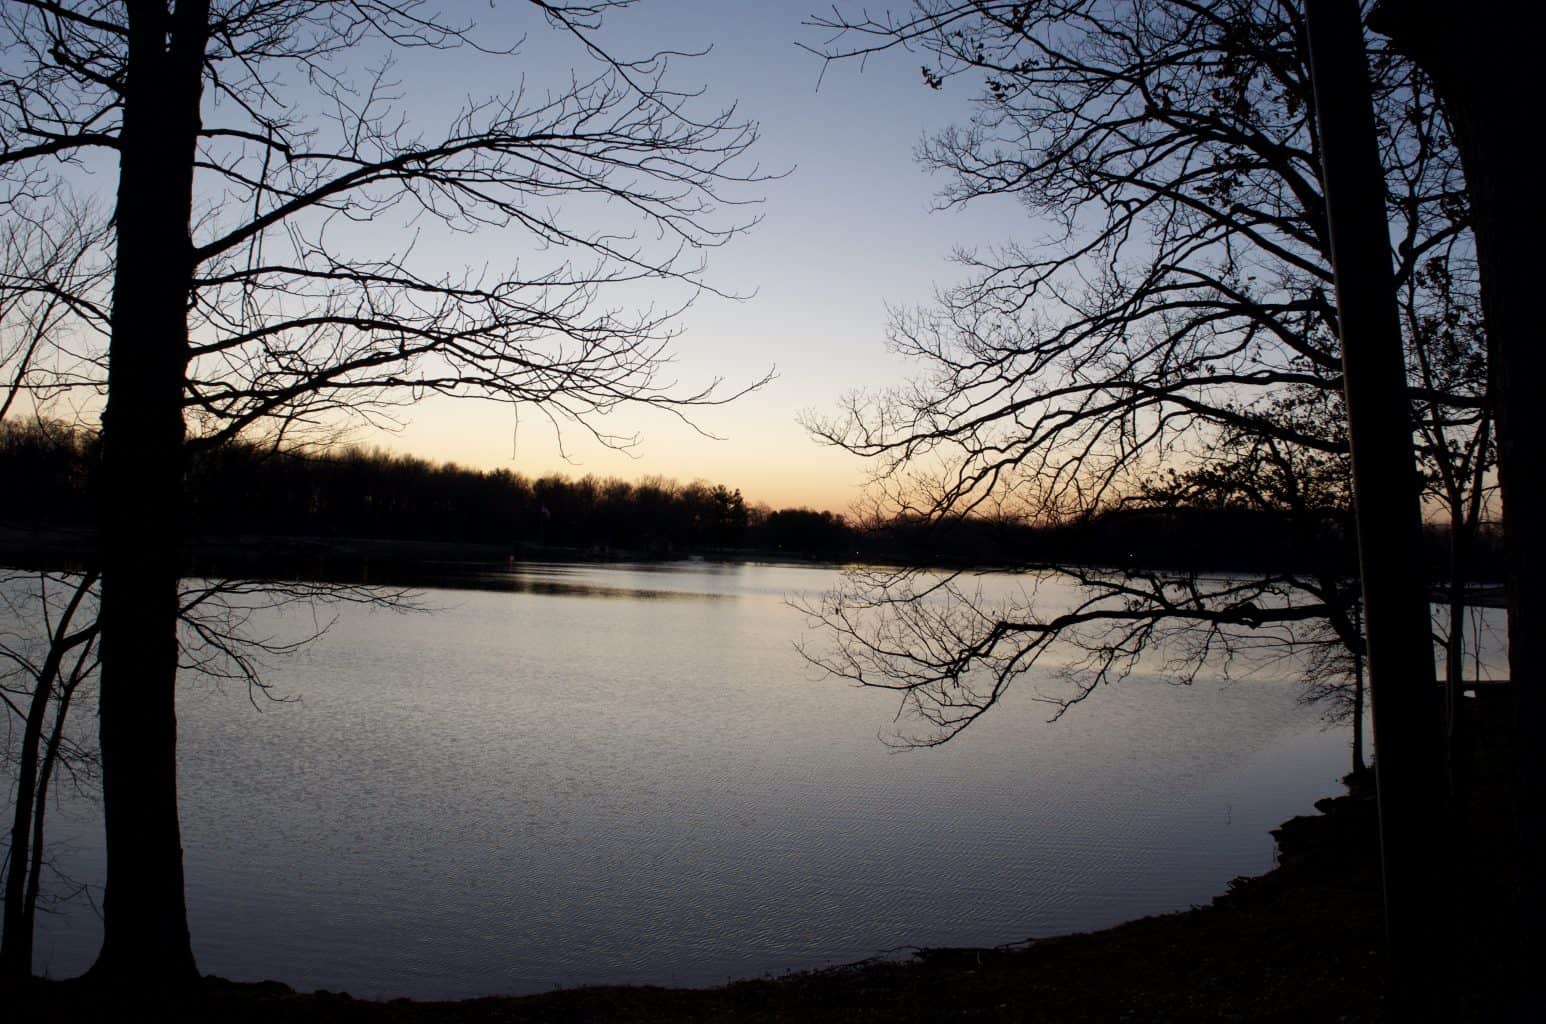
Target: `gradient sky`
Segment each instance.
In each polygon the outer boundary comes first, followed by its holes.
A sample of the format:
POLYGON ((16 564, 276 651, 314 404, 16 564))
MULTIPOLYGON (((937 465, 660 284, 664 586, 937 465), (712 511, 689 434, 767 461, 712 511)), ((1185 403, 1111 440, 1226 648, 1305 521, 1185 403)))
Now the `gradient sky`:
MULTIPOLYGON (((668 416, 646 410, 610 416, 605 429, 642 436, 631 456, 607 450, 572 430, 566 436, 567 464, 540 415, 514 415, 509 407, 452 398, 425 400, 411 410, 407 426, 396 435, 356 434, 355 440, 437 460, 524 472, 699 478, 741 489, 750 501, 845 511, 857 495, 864 462, 817 445, 795 421, 802 410, 827 411, 846 391, 902 380, 909 369, 885 347, 886 306, 927 303, 935 288, 957 281, 963 272, 947 259, 953 246, 1001 241, 1032 226, 1012 202, 964 211, 934 212, 934 195, 943 184, 916 165, 913 151, 923 134, 969 117, 969 94, 962 86, 935 93, 921 83, 919 55, 903 53, 827 67, 796 44, 820 45, 826 35, 800 24, 813 10, 807 4, 750 0, 649 0, 610 15, 603 41, 621 55, 638 55, 660 48, 713 51, 671 68, 678 87, 704 86, 717 107, 732 102, 761 128, 753 157, 764 170, 791 172, 743 193, 762 197, 762 222, 753 232, 710 254, 706 280, 720 290, 753 296, 738 303, 704 294, 683 318, 671 376, 693 386, 722 376, 731 387, 748 383, 775 366, 779 377, 759 392, 695 417, 701 427, 725 440, 706 439, 668 416)), ((477 20, 497 43, 528 33, 515 57, 405 60, 397 72, 415 109, 453 109, 468 95, 497 91, 503 75, 532 88, 561 88, 583 58, 520 2, 451 4, 477 20)), ((500 266, 509 237, 461 240, 454 253, 468 264, 500 266)))

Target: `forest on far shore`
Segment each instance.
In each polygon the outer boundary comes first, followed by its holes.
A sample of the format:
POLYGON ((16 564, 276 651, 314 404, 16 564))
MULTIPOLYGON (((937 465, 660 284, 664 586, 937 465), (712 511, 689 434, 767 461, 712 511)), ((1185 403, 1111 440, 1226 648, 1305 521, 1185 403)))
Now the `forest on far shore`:
MULTIPOLYGON (((947 521, 899 520, 859 523, 839 514, 802 507, 774 509, 722 484, 647 476, 632 482, 613 477, 544 475, 535 478, 507 469, 484 471, 373 449, 346 447, 316 455, 236 443, 194 455, 187 469, 185 513, 190 537, 204 543, 268 537, 473 544, 506 548, 512 554, 553 551, 605 558, 665 558, 699 554, 776 556, 801 559, 1015 567, 1054 564, 1231 571, 1287 571, 1336 562, 1356 571, 1350 518, 1331 516, 1309 545, 1281 516, 1245 508, 1117 506, 1078 521, 1049 527, 1006 517, 970 517, 947 521)), ((0 522, 25 531, 93 527, 97 434, 61 423, 0 424, 0 522)), ((1496 579, 1500 558, 1495 536, 1482 536, 1475 578, 1496 579)), ((1449 542, 1443 526, 1427 530, 1427 556, 1435 568, 1445 564, 1449 542)))

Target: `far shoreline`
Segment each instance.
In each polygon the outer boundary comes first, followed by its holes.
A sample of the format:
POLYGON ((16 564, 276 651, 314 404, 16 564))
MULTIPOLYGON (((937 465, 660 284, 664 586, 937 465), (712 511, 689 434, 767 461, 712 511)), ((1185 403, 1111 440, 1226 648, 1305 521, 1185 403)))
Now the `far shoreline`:
MULTIPOLYGON (((696 564, 773 565, 839 570, 852 567, 970 573, 1056 571, 1058 563, 884 557, 858 552, 843 554, 754 548, 728 548, 697 551, 653 551, 594 546, 584 548, 522 543, 516 545, 390 538, 254 535, 200 538, 184 548, 182 574, 186 578, 216 577, 257 581, 327 583, 388 587, 480 590, 512 590, 502 572, 525 564, 666 565, 688 566, 696 564)), ((79 572, 89 563, 95 542, 94 531, 78 527, 27 527, 0 521, 0 567, 25 571, 79 572)), ((1225 576, 1246 574, 1252 570, 1229 565, 1160 565, 1124 566, 1108 562, 1069 560, 1060 565, 1119 573, 1136 571, 1225 576)), ((1488 581, 1469 584, 1468 605, 1503 609, 1505 597, 1501 583, 1488 581)), ((1436 589, 1431 599, 1438 604, 1449 599, 1436 589)))

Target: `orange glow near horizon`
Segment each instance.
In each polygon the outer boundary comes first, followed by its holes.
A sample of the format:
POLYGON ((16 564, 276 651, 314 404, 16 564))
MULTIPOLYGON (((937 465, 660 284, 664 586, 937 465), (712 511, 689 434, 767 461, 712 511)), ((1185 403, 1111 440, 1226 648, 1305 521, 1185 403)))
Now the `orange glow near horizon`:
POLYGON ((415 416, 400 433, 358 432, 348 436, 351 444, 482 471, 507 470, 532 478, 553 474, 574 479, 589 475, 635 482, 654 475, 685 484, 698 480, 740 490, 748 504, 776 508, 805 507, 847 515, 858 497, 865 467, 863 461, 814 443, 792 420, 745 431, 746 441, 721 433, 721 439, 705 438, 680 423, 655 417, 640 426, 639 444, 630 452, 609 449, 577 431, 568 431, 561 450, 546 423, 525 425, 515 430, 510 412, 486 407, 456 409, 450 401, 433 415, 415 416))

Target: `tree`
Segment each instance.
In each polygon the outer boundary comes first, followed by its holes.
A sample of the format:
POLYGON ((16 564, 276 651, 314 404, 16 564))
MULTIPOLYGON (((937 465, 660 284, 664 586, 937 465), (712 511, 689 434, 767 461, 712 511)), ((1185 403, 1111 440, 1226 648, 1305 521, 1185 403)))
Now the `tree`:
MULTIPOLYGON (((41 572, 0 574, 0 600, 17 631, 0 634, 0 699, 21 724, 10 841, 3 867, 4 919, 0 929, 0 977, 25 977, 31 974, 34 927, 45 867, 45 830, 51 785, 62 769, 78 788, 98 777, 100 762, 98 751, 66 730, 69 713, 79 694, 91 690, 99 666, 94 648, 99 636, 99 572, 89 570, 83 573, 41 572)), ((178 595, 180 671, 207 680, 233 680, 245 686, 252 701, 261 695, 277 700, 263 674, 266 661, 292 653, 323 636, 332 623, 325 619, 311 632, 284 639, 250 628, 253 613, 304 604, 311 612, 348 603, 408 611, 418 607, 408 593, 399 589, 340 584, 225 580, 184 580, 178 595)))
POLYGON ((1539 167, 1518 140, 1539 135, 1541 112, 1537 101, 1541 79, 1535 60, 1544 20, 1539 5, 1505 0, 1467 9, 1439 0, 1385 0, 1375 5, 1369 23, 1428 73, 1455 129, 1456 147, 1466 168, 1466 192, 1475 233, 1481 300, 1487 324, 1490 398, 1494 405, 1500 444, 1499 467, 1506 541, 1515 570, 1510 576, 1510 672, 1529 691, 1541 689, 1541 586, 1536 571, 1542 544, 1538 506, 1546 493, 1537 453, 1543 440, 1542 423, 1533 400, 1541 371, 1531 293, 1542 271, 1537 229, 1542 215, 1530 195, 1539 167), (1515 113, 1506 130, 1495 118, 1500 109, 1515 113))
MULTIPOLYGON (((1496 448, 1487 404, 1468 410, 1418 403, 1414 411, 1418 460, 1426 502, 1440 510, 1449 527, 1448 607, 1443 640, 1446 681, 1461 681, 1465 674, 1465 617, 1484 515, 1495 503, 1496 448)), ((1456 254, 1437 255, 1419 268, 1403 289, 1399 304, 1405 335, 1421 342, 1410 347, 1409 375, 1429 393, 1463 392, 1487 396, 1486 338, 1474 285, 1474 268, 1456 254), (1470 282, 1456 281, 1455 270, 1464 271, 1470 282)), ((1445 726, 1450 750, 1455 749, 1459 727, 1457 702, 1458 684, 1446 686, 1445 726)))
MULTIPOLYGON (((940 89, 969 74, 979 76, 985 89, 974 124, 942 133, 922 147, 924 162, 948 175, 947 204, 1009 194, 1061 229, 1043 243, 960 255, 974 275, 929 310, 899 313, 891 328, 893 346, 922 365, 924 375, 905 388, 853 396, 841 415, 809 422, 816 437, 872 459, 874 491, 889 512, 946 521, 986 510, 1062 520, 1093 514, 1142 492, 1168 464, 1216 460, 1221 451, 1266 442, 1306 466, 1315 458, 1346 459, 1348 447, 1340 416, 1285 415, 1285 394, 1302 407, 1339 400, 1342 379, 1338 315, 1325 294, 1333 275, 1300 9, 1291 2, 1140 4, 1093 0, 1055 5, 919 3, 907 19, 817 19, 841 34, 826 54, 834 59, 908 44, 928 53, 925 82, 940 89)), ((1398 281, 1416 297, 1430 294, 1420 269, 1436 257, 1452 260, 1463 292, 1466 244, 1455 159, 1434 99, 1407 62, 1377 51, 1374 69, 1398 281)), ((1191 592, 1179 603, 1160 580, 1143 595, 1120 579, 1110 597, 1119 604, 1140 600, 1163 621, 1238 626, 1307 616, 1306 594, 1325 609, 1326 599, 1268 576, 1260 594, 1191 592)), ((1445 435, 1483 422, 1484 395, 1474 374, 1412 376, 1413 407, 1445 435)), ((993 635, 1009 657, 1026 624, 1023 606, 983 620, 955 646, 964 653, 993 635)), ((1412 333, 1413 351, 1431 343, 1412 333)), ((897 607, 882 596, 873 610, 897 607)))
POLYGON ((1546 31, 1546 14, 1539 5, 1519 0, 1493 0, 1473 7, 1437 0, 1380 0, 1371 13, 1370 24, 1430 74, 1453 127, 1465 170, 1488 341, 1489 395, 1495 422, 1507 576, 1509 676, 1516 707, 1512 775, 1515 827, 1511 901, 1517 908, 1518 939, 1507 985, 1512 1004, 1506 1011, 1522 1018, 1537 1013, 1545 997, 1536 967, 1546 946, 1546 762, 1540 740, 1546 731, 1546 594, 1540 567, 1546 563, 1546 468, 1540 456, 1546 433, 1539 395, 1546 362, 1538 337, 1536 290, 1546 267, 1539 241, 1543 215, 1535 195, 1540 164, 1523 140, 1543 137, 1539 43, 1546 31))
MULTIPOLYGON (((1304 5, 1279 0, 1202 3, 958 3, 924 0, 904 19, 819 19, 840 34, 828 57, 913 44, 930 56, 924 80, 937 89, 968 73, 983 81, 979 115, 925 145, 925 161, 950 175, 949 204, 1009 194, 1062 229, 1044 244, 962 256, 975 275, 931 311, 897 320, 894 342, 926 365, 926 378, 904 391, 853 399, 844 416, 811 425, 821 438, 875 459, 877 483, 899 511, 957 518, 1012 492, 1030 515, 1084 515, 1151 487, 1166 462, 1188 464, 1229 448, 1256 465, 1359 452, 1361 470, 1410 466, 1411 434, 1420 415, 1438 436, 1486 420, 1476 377, 1407 373, 1404 395, 1394 294, 1369 317, 1325 297, 1333 282, 1347 298, 1347 240, 1325 170, 1334 140, 1314 109, 1304 5), (1394 386, 1384 407, 1350 399, 1360 366, 1352 346, 1389 322, 1394 386), (1301 390, 1337 395, 1347 387, 1358 433, 1340 431, 1340 418, 1282 417, 1281 397, 1301 390), (1383 455, 1369 448, 1370 412, 1385 437, 1383 455)), ((1236 653, 1274 629, 1283 643, 1303 643, 1296 621, 1353 634, 1345 584, 1271 574, 1257 580, 1197 580, 1197 575, 1080 571, 1083 599, 1070 611, 1039 615, 1033 600, 988 607, 951 581, 915 589, 910 580, 863 579, 819 609, 837 640, 823 660, 838 673, 903 689, 912 708, 944 735, 974 719, 1059 641, 1086 652, 1073 700, 1154 653, 1185 680, 1214 651, 1236 653)), ((1405 951, 1422 942, 1426 894, 1410 884, 1425 871, 1404 867, 1433 847, 1419 832, 1418 803, 1442 800, 1440 728, 1420 681, 1431 677, 1414 483, 1397 476, 1373 491, 1394 508, 1365 537, 1364 587, 1386 596, 1366 607, 1364 633, 1381 637, 1372 678, 1401 687, 1374 708, 1410 714, 1377 743, 1389 787, 1394 903, 1405 951), (1391 638, 1386 610, 1404 603, 1406 632, 1391 638)), ((1458 158, 1429 85, 1408 61, 1376 45, 1371 55, 1379 182, 1357 201, 1373 222, 1359 267, 1393 261, 1396 288, 1425 293, 1424 265, 1470 251, 1458 158)), ((1418 354, 1434 339, 1408 330, 1406 345, 1418 354)), ((1481 475, 1448 473, 1469 494, 1481 475)))
POLYGON ((738 546, 744 541, 744 536, 748 523, 748 513, 744 499, 739 489, 732 490, 721 484, 713 487, 708 496, 709 503, 707 527, 711 544, 719 549, 738 546))
MULTIPOLYGON (((810 423, 817 437, 874 460, 874 484, 895 511, 944 521, 1013 499, 1027 516, 1085 516, 1142 492, 1167 463, 1191 464, 1225 447, 1256 457, 1289 452, 1347 458, 1350 436, 1336 418, 1283 418, 1281 396, 1305 390, 1338 395, 1356 369, 1343 358, 1368 321, 1331 305, 1333 221, 1324 164, 1330 142, 1314 111, 1304 6, 1287 0, 1152 3, 1094 0, 1042 4, 921 1, 903 18, 815 18, 839 37, 824 53, 831 59, 909 45, 925 52, 924 82, 937 89, 969 75, 983 84, 973 124, 944 132, 923 146, 924 163, 948 174, 946 204, 1009 195, 1057 227, 1041 244, 961 255, 974 277, 941 297, 937 310, 900 316, 891 330, 896 348, 924 364, 924 376, 910 387, 852 398, 842 415, 810 423)), ((821 659, 837 673, 903 690, 910 708, 944 736, 970 722, 1058 641, 1087 652, 1072 700, 1156 650, 1183 678, 1216 649, 1238 650, 1263 629, 1348 617, 1329 587, 1307 587, 1275 573, 1250 581, 1082 569, 1072 572, 1086 595, 1072 610, 1038 615, 1033 598, 989 607, 955 582, 863 576, 819 609, 838 641, 821 659)), ((1393 260, 1397 287, 1427 292, 1420 270, 1436 256, 1466 255, 1464 188, 1446 124, 1424 76, 1386 47, 1371 50, 1376 134, 1385 195, 1363 206, 1382 225, 1375 260, 1393 260)), ((1391 466, 1409 458, 1414 418, 1422 414, 1441 435, 1485 421, 1485 397, 1472 380, 1408 373, 1403 397, 1397 355, 1395 392, 1383 415, 1391 466)), ((1428 662, 1422 585, 1406 586, 1408 665, 1428 662)), ((1399 537, 1416 539, 1416 485, 1396 481, 1390 496, 1407 504, 1399 537)), ((1410 761, 1397 757, 1396 734, 1381 753, 1438 773, 1438 743, 1410 761)), ((1426 700, 1420 671, 1400 680, 1416 703, 1426 700)), ((1467 493, 1480 482, 1475 473, 1450 475, 1467 493)), ((1417 568, 1410 550, 1383 563, 1417 568)), ((1410 333, 1405 342, 1415 352, 1430 340, 1410 333)))
POLYGON ((32 412, 59 397, 98 386, 104 378, 94 339, 105 334, 105 318, 84 298, 101 291, 110 273, 110 265, 100 258, 110 233, 90 208, 66 194, 40 204, 11 202, 0 220, 0 375, 0 423, 15 411, 32 412))
POLYGON ((698 114, 699 96, 667 83, 668 54, 618 59, 597 42, 602 17, 625 0, 530 5, 594 67, 551 92, 515 91, 478 99, 427 132, 414 129, 398 110, 389 61, 395 52, 481 49, 473 28, 441 17, 416 0, 346 2, 213 0, 21 0, 0 12, 0 45, 6 54, 0 103, 0 205, 26 216, 61 178, 101 157, 116 158, 111 291, 71 308, 104 310, 109 333, 101 467, 100 732, 108 871, 103 950, 92 972, 105 980, 182 983, 197 977, 187 933, 176 806, 173 682, 176 674, 181 475, 187 454, 243 435, 281 441, 332 433, 349 418, 391 417, 390 407, 428 393, 466 394, 530 407, 616 446, 632 442, 599 429, 591 417, 628 402, 684 414, 694 406, 729 400, 717 387, 683 391, 658 377, 672 311, 621 312, 598 305, 609 286, 663 279, 700 287, 694 254, 727 241, 749 225, 724 190, 751 177, 735 163, 756 134, 730 110, 698 114), (362 222, 407 229, 416 220, 448 231, 509 231, 512 245, 552 255, 549 268, 447 274, 414 255, 412 244, 348 243, 338 229, 362 222), (573 207, 589 198, 606 205, 607 226, 594 229, 573 207))
MULTIPOLYGON (((1367 769, 1363 751, 1365 653, 1362 604, 1355 565, 1349 557, 1354 532, 1351 469, 1346 455, 1304 449, 1247 431, 1225 429, 1214 446, 1183 472, 1171 470, 1144 485, 1136 501, 1157 508, 1235 508, 1272 521, 1290 549, 1299 552, 1299 564, 1281 574, 1281 586, 1294 595, 1291 605, 1319 607, 1319 621, 1282 638, 1289 648, 1309 652, 1305 670, 1307 702, 1332 704, 1328 718, 1350 722, 1352 772, 1356 775, 1367 769)), ((1275 404, 1274 421, 1330 436, 1344 433, 1345 414, 1340 396, 1315 388, 1287 388, 1275 404)), ((1241 638, 1236 646, 1249 643, 1254 638, 1241 638)))
MULTIPOLYGON (((94 602, 97 573, 90 572, 67 581, 42 573, 37 576, 37 608, 25 608, 20 620, 41 619, 44 630, 41 661, 33 657, 28 645, 8 636, 0 637, 1 681, 20 676, 22 686, 0 686, 0 698, 22 722, 22 735, 17 757, 17 777, 10 841, 4 866, 4 919, 0 929, 0 976, 14 977, 31 975, 34 923, 44 862, 44 832, 50 783, 58 764, 92 760, 73 750, 63 730, 75 692, 95 670, 94 647, 98 632, 94 614, 82 607, 94 602), (61 589, 67 594, 61 606, 49 591, 61 589)), ((9 590, 19 579, 0 577, 0 586, 9 590)), ((3 594, 9 611, 15 611, 12 593, 3 594)))
POLYGON ((1443 948, 1453 943, 1454 888, 1447 872, 1454 858, 1427 826, 1436 805, 1448 817, 1448 794, 1441 782, 1445 759, 1442 735, 1435 720, 1428 582, 1421 566, 1421 519, 1396 284, 1390 269, 1388 222, 1382 210, 1386 189, 1369 89, 1361 26, 1355 0, 1305 0, 1306 26, 1326 197, 1326 216, 1340 319, 1366 639, 1375 709, 1374 720, 1384 907, 1396 1012, 1421 1020, 1450 1019, 1443 948))

